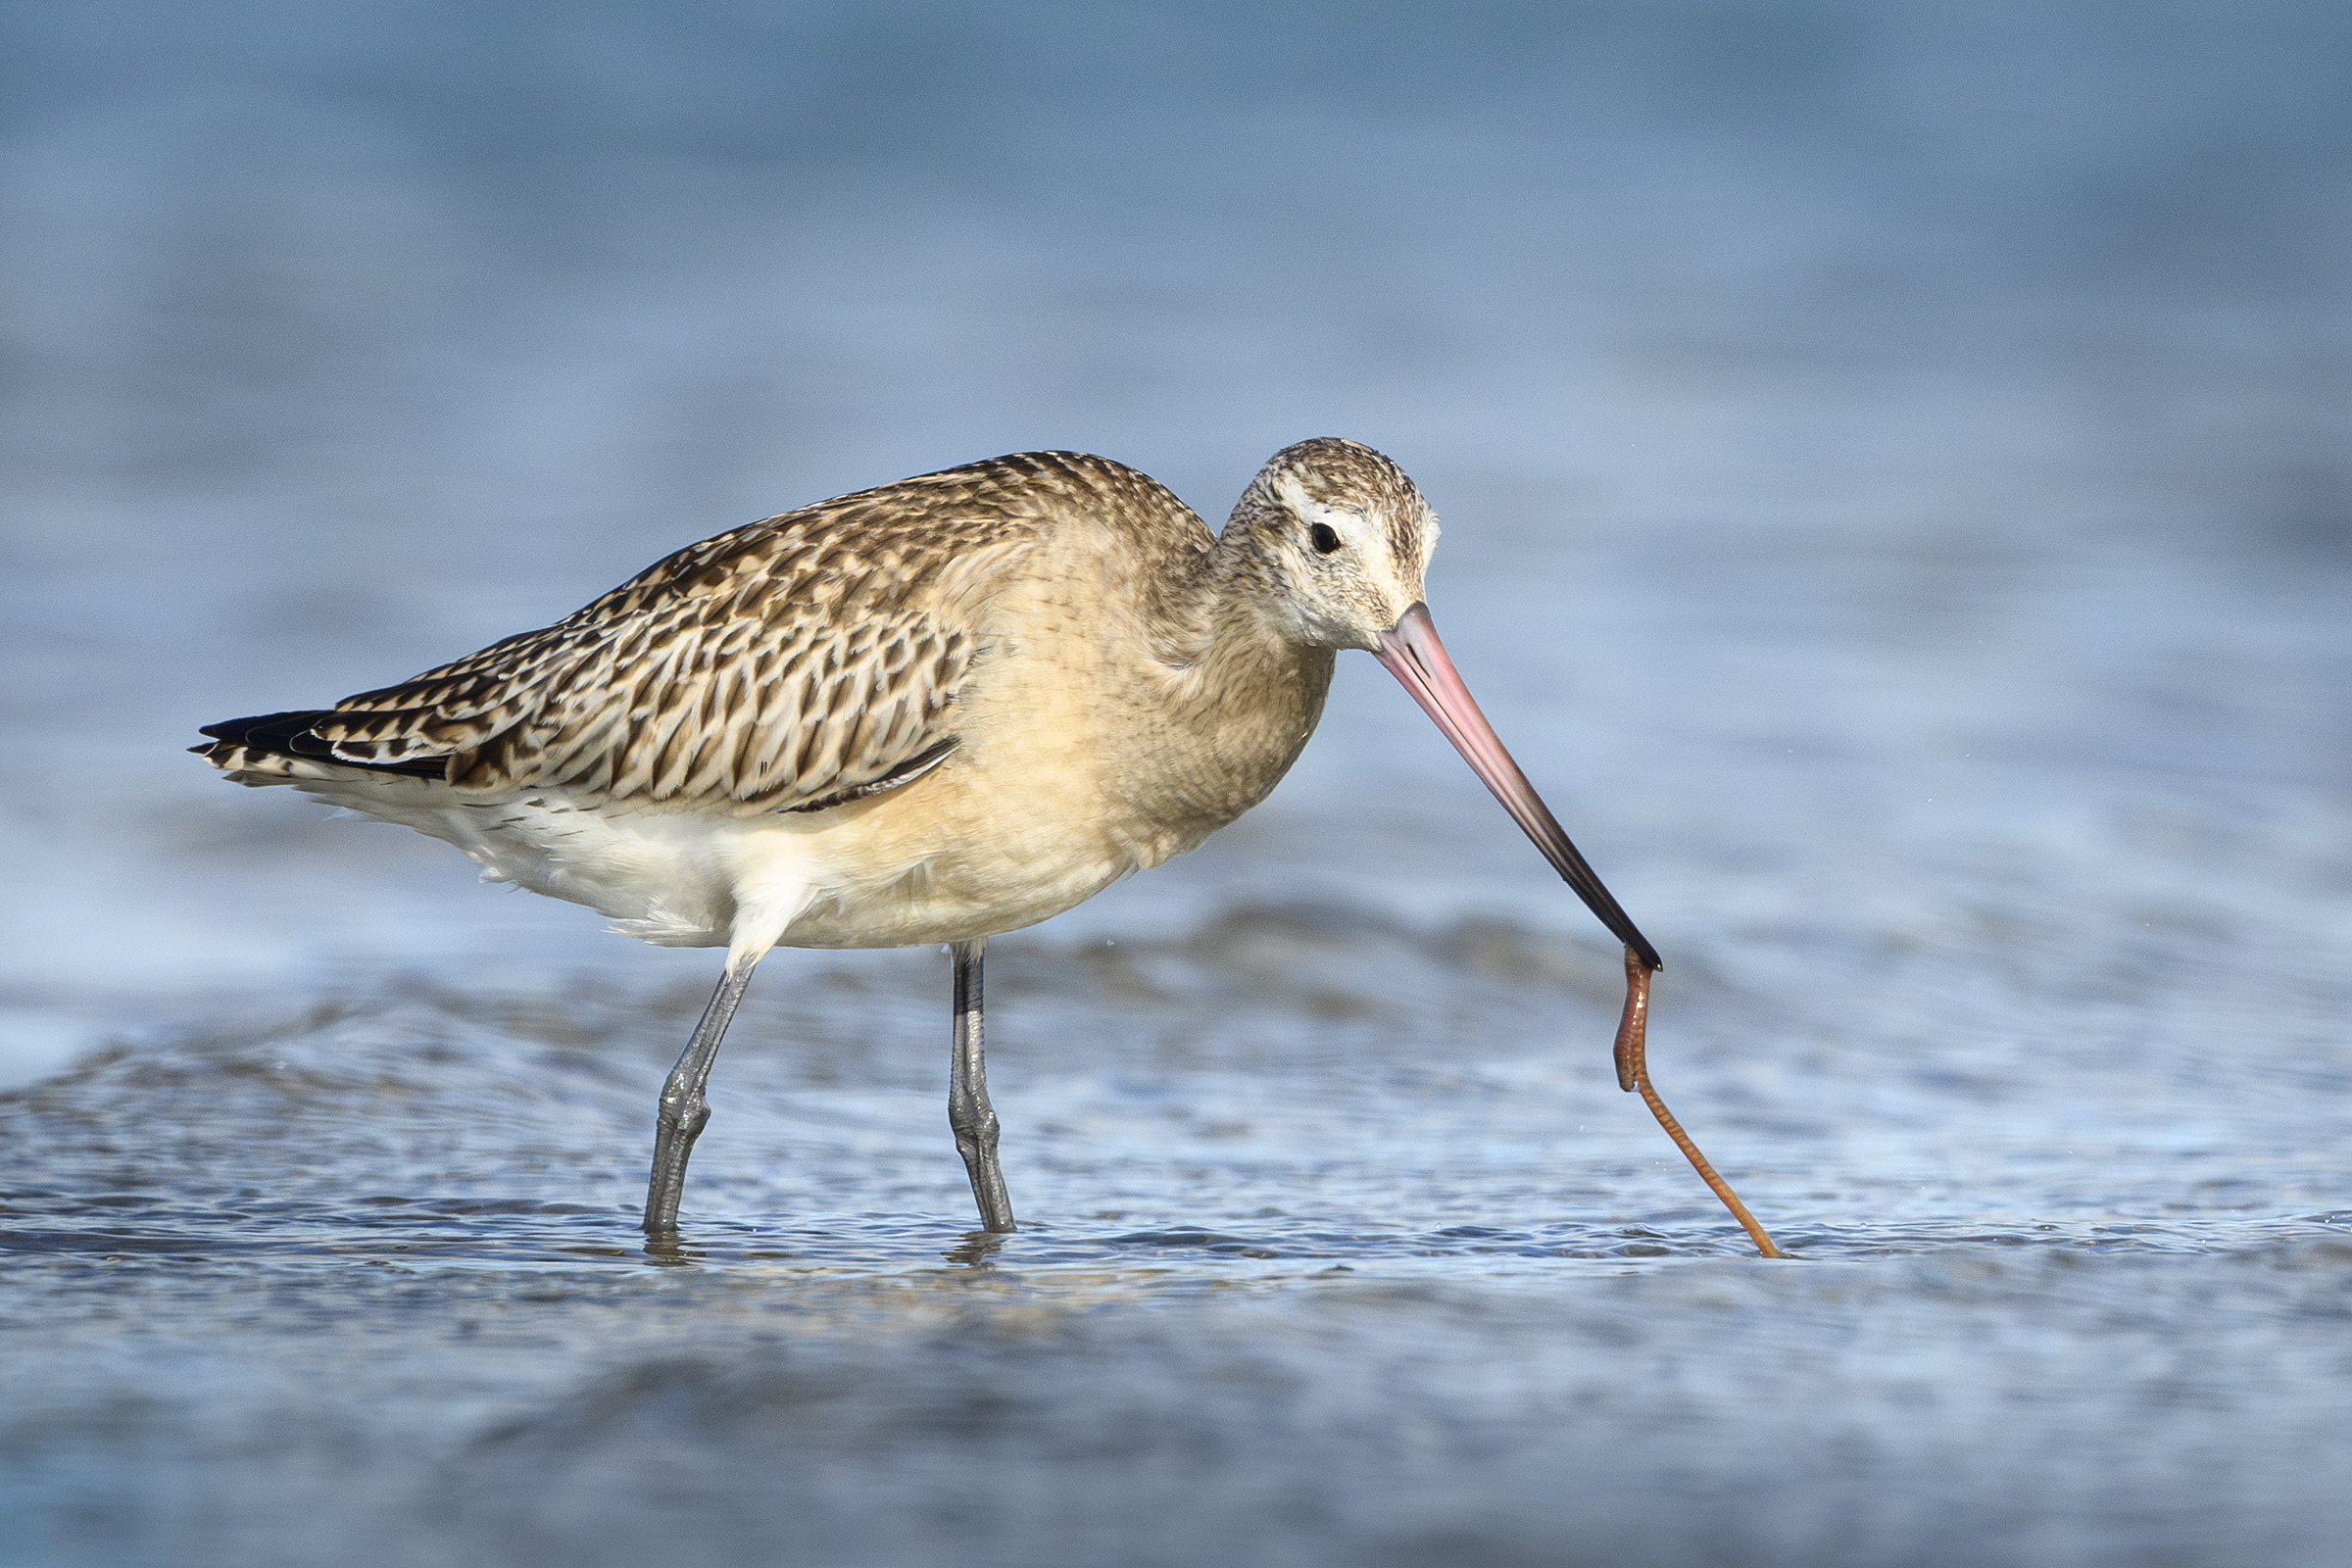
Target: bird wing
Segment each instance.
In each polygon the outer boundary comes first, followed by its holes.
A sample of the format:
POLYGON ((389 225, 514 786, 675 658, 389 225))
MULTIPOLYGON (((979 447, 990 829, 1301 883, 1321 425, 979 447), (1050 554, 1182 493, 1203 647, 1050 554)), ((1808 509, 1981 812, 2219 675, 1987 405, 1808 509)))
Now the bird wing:
POLYGON ((952 720, 957 690, 984 651, 974 623, 971 589, 1035 536, 1033 519, 998 507, 956 508, 971 489, 936 484, 903 497, 912 481, 751 524, 680 551, 564 619, 312 715, 297 740, 270 750, 373 769, 437 777, 466 790, 562 784, 620 799, 808 811, 895 786, 939 763, 957 744, 952 720))

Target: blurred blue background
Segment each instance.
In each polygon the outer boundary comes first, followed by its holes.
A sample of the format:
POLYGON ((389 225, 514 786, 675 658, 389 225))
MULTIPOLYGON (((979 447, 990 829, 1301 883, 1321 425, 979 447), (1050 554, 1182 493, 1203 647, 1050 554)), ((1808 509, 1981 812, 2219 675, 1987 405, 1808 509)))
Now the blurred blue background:
MULTIPOLYGON (((1432 594, 1473 675, 1571 824, 1651 922, 1735 896, 1743 858, 1761 885, 1864 900, 1957 837, 2009 845, 2054 811, 2160 808, 2200 790, 2226 826, 2301 810, 2341 863, 2346 650, 2332 608, 2352 557, 2352 16, 2337 4, 1659 3, 1637 5, 20 5, 0 20, 0 334, 8 747, 0 788, 18 862, 5 993, 22 1060, 54 1060, 123 994, 307 980, 395 957, 586 941, 582 917, 460 896, 438 847, 340 827, 289 853, 309 814, 222 790, 173 751, 199 721, 332 700, 556 616, 678 544, 795 504, 1003 451, 1056 445, 1115 455, 1168 481, 1214 522, 1263 457, 1304 434, 1348 433, 1398 457, 1452 524, 1432 594)), ((1551 900, 1543 875, 1368 669, 1348 671, 1326 738, 1248 857, 1213 848, 1153 900, 1227 885, 1270 853, 1310 882, 1443 841, 1400 899, 1458 865, 1476 898, 1551 900)))
MULTIPOLYGON (((2151 1249, 2291 1261, 2243 1321, 2214 1307, 2215 1275, 2106 1274, 2086 1295, 2011 1280, 1987 1313, 2048 1355, 1991 1365, 1954 1348, 2006 1333, 1935 1315, 1963 1274, 1868 1275, 1918 1338, 1831 1399, 1879 1455, 1853 1482, 1658 1547, 1658 1560, 1976 1562, 1939 1525, 1972 1506, 2008 1562, 2328 1561, 2342 1371, 2292 1293, 2342 1276, 2352 958, 2352 11, 2337 0, 1651 0, 1637 5, 265 4, 15 4, 0 11, 0 784, 10 894, 0 932, 0 1088, 47 1083, 82 1051, 368 998, 386 981, 521 997, 707 986, 710 956, 624 948, 584 909, 477 890, 446 848, 221 784, 181 750, 208 720, 331 702, 556 617, 684 542, 819 498, 1023 447, 1100 451, 1165 480, 1214 523, 1274 449, 1345 433, 1397 458, 1446 519, 1431 604, 1489 713, 1667 962, 1659 1069, 1694 1127, 1727 1127, 1751 1203, 1847 1260, 1964 1245, 2093 1246, 2120 1213, 2151 1249), (2145 1439, 2160 1457, 2088 1477, 2066 1465, 2145 1439), (2143 1307, 2151 1361, 2096 1362, 2143 1307), (2063 1387, 2071 1414, 1999 1419, 2063 1387)), ((1393 934, 1499 929, 1578 954, 1572 990, 1606 991, 1603 939, 1384 675, 1348 660, 1322 733, 1274 800, 1200 852, 1000 950, 1048 961, 1102 940, 1160 940, 1206 996, 1276 995, 1218 942, 1273 909, 1332 920, 1339 992, 1404 988, 1393 934)), ((1628 1313, 1727 1388, 1777 1365, 1777 1409, 1717 1410, 1726 1496, 1790 1455, 1846 1475, 1778 1426, 1864 1311, 1823 1283, 1722 1286, 1777 1325, 1736 1353, 1665 1272, 1628 1313)), ((1477 1118, 1392 1132, 1399 1162, 1346 1185, 1325 1125, 1275 1132, 1225 1215, 1410 1200, 1493 1154, 1477 1118)), ((1282 1013, 1271 1057, 1179 1062, 1154 1093, 1346 1095, 1328 1000, 1282 1013)), ((1511 1103, 1577 1103, 1642 1205, 1687 1188, 1644 1124, 1608 1143, 1604 1003, 1587 1002, 1575 1080, 1511 1103)), ((1040 1175, 1067 1224, 1117 1150, 1120 1084, 1071 1058, 1061 1164, 1040 1175)), ((1421 1393, 1470 1399, 1482 1335, 1523 1333, 1532 1389, 1549 1319, 1438 1326, 1407 1311, 1358 1350, 1452 1345, 1465 1373, 1421 1393)), ((850 956, 905 1002, 809 1003, 830 1041, 867 1013, 929 1043, 941 976, 850 956)), ((1482 1516, 1539 1520, 1427 1561, 1556 1560, 1541 1475, 1482 1516)), ((1062 1019, 1117 1059, 1157 1025, 1113 989, 1062 1019)), ((1684 1449, 1621 1432, 1615 1497, 1646 1499, 1684 1449)), ((1341 1436, 1257 1451, 1238 1415, 1230 1451, 1339 1475, 1341 1436)), ((1647 1562, 1638 1530, 1593 1500, 1594 1561, 1647 1562)), ((908 1209, 954 1210, 958 1175, 910 1163, 908 1209)), ((1723 1216, 1691 1207, 1652 1250, 1714 1249, 1723 1216)), ((904 1068, 932 1150, 931 1043, 904 1068)), ((673 1024, 633 1022, 649 1088, 673 1024)), ((1109 1348, 1105 1387, 1173 1351, 1109 1348)), ((875 1209, 849 1160, 822 1201, 875 1209)), ((54 1080, 99 1120, 137 1102, 54 1080)), ((620 1132, 609 1194, 621 1203, 639 1152, 620 1132)), ((817 1200, 746 1185, 746 1215, 817 1200)), ((1510 1203, 1471 1190, 1459 1209, 1511 1224, 1510 1203)), ((1300 1349, 1303 1387, 1351 1375, 1300 1349)), ((1512 1050, 1484 1022, 1458 1059, 1512 1050)))

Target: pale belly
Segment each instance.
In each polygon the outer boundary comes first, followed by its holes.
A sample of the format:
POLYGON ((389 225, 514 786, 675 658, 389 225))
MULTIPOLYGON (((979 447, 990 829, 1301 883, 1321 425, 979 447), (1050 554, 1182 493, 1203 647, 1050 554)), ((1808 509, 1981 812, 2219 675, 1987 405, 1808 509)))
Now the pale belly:
POLYGON ((612 930, 652 944, 681 947, 881 948, 959 941, 1019 929, 1063 911, 1165 855, 1090 832, 1008 829, 1001 820, 985 833, 933 822, 930 831, 909 834, 900 820, 924 781, 870 802, 820 813, 735 816, 581 799, 561 790, 533 789, 496 798, 466 798, 438 783, 384 775, 300 781, 313 798, 449 842, 479 864, 481 878, 593 907, 612 921, 612 930))

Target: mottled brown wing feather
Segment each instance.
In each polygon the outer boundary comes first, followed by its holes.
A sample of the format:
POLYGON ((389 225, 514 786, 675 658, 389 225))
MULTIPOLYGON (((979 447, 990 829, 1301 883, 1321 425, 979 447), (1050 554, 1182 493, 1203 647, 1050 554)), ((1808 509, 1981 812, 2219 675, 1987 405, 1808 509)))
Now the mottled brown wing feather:
POLYGON ((1004 501, 979 465, 806 509, 691 545, 553 626, 515 636, 399 684, 348 698, 310 727, 339 760, 377 767, 444 759, 446 780, 466 789, 568 784, 616 798, 806 810, 888 786, 937 763, 954 746, 951 709, 981 649, 961 599, 971 583, 1034 537, 1035 516, 1004 501))

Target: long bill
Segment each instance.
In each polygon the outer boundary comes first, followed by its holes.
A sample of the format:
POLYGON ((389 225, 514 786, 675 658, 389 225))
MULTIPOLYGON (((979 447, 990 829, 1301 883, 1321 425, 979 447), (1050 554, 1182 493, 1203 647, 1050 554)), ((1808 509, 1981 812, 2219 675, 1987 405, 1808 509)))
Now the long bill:
POLYGON ((1786 1256, 1671 1114, 1648 1078, 1645 1050, 1649 975, 1662 966, 1660 958, 1573 845, 1489 723, 1444 648, 1425 604, 1416 601, 1380 639, 1376 655, 1435 721, 1544 856, 1598 918, 1626 946, 1628 992, 1614 1051, 1621 1089, 1640 1093, 1658 1123, 1767 1257, 1786 1256))
POLYGON ((1376 657, 1397 678, 1442 730, 1552 866, 1598 918, 1651 971, 1662 967, 1660 958, 1583 858, 1516 763, 1478 706, 1440 640, 1425 603, 1415 602, 1391 629, 1380 633, 1376 657))

